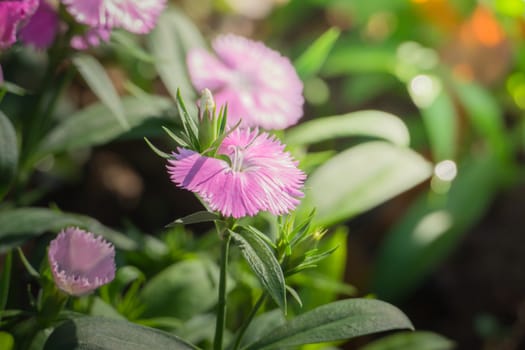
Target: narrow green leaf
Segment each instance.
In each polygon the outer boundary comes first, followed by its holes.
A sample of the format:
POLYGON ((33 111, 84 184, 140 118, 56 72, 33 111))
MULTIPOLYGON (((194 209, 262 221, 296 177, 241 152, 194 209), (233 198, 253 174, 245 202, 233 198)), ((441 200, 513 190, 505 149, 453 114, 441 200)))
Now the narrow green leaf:
POLYGON ((19 153, 18 148, 16 133, 13 126, 8 118, 0 110, 0 200, 4 196, 13 180, 17 170, 19 153))
MULTIPOLYGON (((96 103, 68 117, 68 119, 61 123, 46 136, 39 148, 39 156, 53 153, 67 151, 84 147, 90 147, 106 143, 117 138, 125 132, 117 121, 113 118, 109 118, 107 114, 111 113, 107 106, 96 103)), ((152 96, 146 101, 142 98, 129 96, 122 99, 122 104, 130 126, 137 127, 148 119, 155 118, 159 119, 167 109, 171 106, 171 102, 166 98, 158 96, 152 96)))
POLYGON ((141 47, 134 40, 131 33, 126 32, 118 30, 113 30, 111 36, 111 41, 119 45, 130 55, 136 58, 145 62, 152 63, 154 62, 154 57, 152 56, 141 47))
POLYGON ((83 54, 78 54, 73 57, 73 62, 76 67, 93 92, 109 109, 116 118, 124 130, 129 130, 130 126, 125 114, 120 98, 104 68, 96 59, 91 56, 83 54))
POLYGON ((402 332, 384 337, 360 348, 360 350, 451 350, 455 348, 454 342, 438 334, 424 331, 418 331, 414 332, 402 332))
POLYGON ((413 329, 411 322, 399 309, 392 305, 378 300, 368 299, 350 299, 335 302, 321 306, 313 310, 300 315, 292 319, 283 325, 272 330, 255 343, 246 348, 250 350, 283 348, 302 345, 350 339, 360 336, 389 330, 404 329, 413 329))
POLYGON ((4 262, 3 268, 1 272, 0 285, 0 311, 4 311, 7 304, 10 287, 11 272, 12 264, 12 251, 9 251, 6 255, 4 262))
POLYGON ((137 325, 126 321, 96 317, 80 317, 66 322, 59 326, 54 331, 49 337, 43 350, 138 350, 165 349, 188 350, 198 349, 198 348, 171 334, 154 329, 137 325))
POLYGON ((300 210, 306 210, 313 207, 317 207, 317 215, 315 219, 315 224, 323 226, 329 226, 335 223, 352 217, 372 208, 420 183, 429 177, 432 172, 432 165, 418 154, 409 149, 384 142, 376 141, 361 144, 340 153, 318 168, 309 178, 306 184, 307 194, 301 205, 300 210))
POLYGON ((22 263, 30 275, 35 278, 38 279, 40 278, 40 275, 38 271, 32 266, 28 260, 20 247, 17 247, 17 249, 20 259, 22 262, 22 263))
POLYGON ((103 225, 96 220, 87 216, 60 212, 45 208, 28 207, 8 210, 0 212, 0 253, 8 249, 22 244, 27 240, 40 235, 48 231, 52 231, 56 232, 68 226, 77 226, 103 236, 113 243, 117 247, 124 250, 132 250, 136 248, 136 243, 126 236, 103 225))
POLYGON ((214 213, 207 211, 198 211, 200 212, 193 213, 187 216, 177 219, 171 223, 165 226, 168 227, 174 226, 177 224, 182 224, 186 225, 207 222, 211 222, 220 219, 220 217, 215 213, 214 213))
POLYGON ((461 102, 467 111, 467 115, 472 123, 473 127, 477 130, 480 135, 486 138, 492 148, 501 160, 507 160, 511 157, 509 144, 507 136, 505 132, 505 123, 501 109, 494 95, 477 84, 471 83, 461 83, 457 82, 454 87, 461 102))
POLYGON ((256 234, 249 230, 245 230, 242 234, 230 231, 231 236, 235 245, 240 249, 243 256, 263 286, 281 309, 286 313, 286 290, 284 276, 280 265, 270 247, 256 234))
POLYGON ((284 142, 289 145, 306 145, 342 137, 362 136, 369 137, 380 138, 401 146, 408 146, 410 141, 409 132, 402 120, 392 114, 380 111, 359 111, 336 116, 325 117, 308 121, 288 130, 285 135, 284 142))
POLYGON ((451 98, 446 91, 442 90, 440 80, 434 77, 428 76, 415 77, 411 82, 409 88, 413 101, 419 106, 432 151, 434 161, 437 162, 447 159, 454 159, 456 155, 457 127, 457 115, 451 98), (425 79, 420 83, 430 86, 419 91, 414 79, 425 79))
POLYGON ((311 44, 307 49, 294 63, 299 76, 303 79, 317 74, 324 63, 334 45, 340 34, 340 30, 336 28, 330 28, 311 44))
POLYGON ((171 158, 171 155, 160 150, 149 141, 148 138, 144 137, 144 139, 147 144, 153 152, 162 158, 167 159, 171 158))

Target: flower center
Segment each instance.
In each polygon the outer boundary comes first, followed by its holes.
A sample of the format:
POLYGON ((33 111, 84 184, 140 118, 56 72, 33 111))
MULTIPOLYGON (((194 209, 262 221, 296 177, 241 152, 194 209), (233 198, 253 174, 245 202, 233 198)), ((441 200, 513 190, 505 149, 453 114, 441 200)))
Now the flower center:
POLYGON ((243 169, 243 163, 244 157, 243 153, 244 149, 242 147, 238 146, 230 146, 230 149, 234 152, 230 155, 232 171, 237 172, 241 172, 243 169))

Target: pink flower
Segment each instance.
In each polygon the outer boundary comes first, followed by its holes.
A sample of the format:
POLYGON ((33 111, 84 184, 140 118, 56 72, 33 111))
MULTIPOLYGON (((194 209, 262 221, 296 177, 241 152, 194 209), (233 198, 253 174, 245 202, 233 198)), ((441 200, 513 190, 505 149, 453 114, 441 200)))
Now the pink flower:
POLYGON ((304 99, 302 95, 303 85, 289 59, 270 49, 260 42, 255 42, 245 38, 230 34, 216 38, 212 44, 217 57, 202 48, 196 48, 190 51, 187 58, 188 67, 191 80, 196 89, 200 90, 207 88, 212 91, 218 106, 228 104, 229 126, 233 125, 241 118, 243 126, 254 127, 261 127, 265 129, 283 129, 296 123, 302 116, 304 99))
POLYGON ((225 216, 231 216, 235 218, 254 215, 261 211, 268 211, 276 215, 282 215, 294 209, 299 203, 299 198, 303 196, 301 189, 307 175, 297 168, 297 163, 288 152, 284 152, 284 145, 267 133, 259 134, 258 130, 237 129, 224 139, 217 153, 226 156, 230 161, 204 156, 194 151, 179 147, 178 153, 173 153, 174 159, 170 159, 167 167, 171 180, 178 186, 197 193, 209 206, 213 211, 218 211, 225 216))
POLYGON ((90 28, 82 35, 77 35, 73 36, 70 42, 71 47, 77 50, 85 50, 91 47, 95 47, 99 45, 103 42, 108 42, 110 38, 110 31, 106 29, 100 28, 90 28))
POLYGON ((0 49, 6 49, 16 42, 16 35, 17 31, 24 21, 28 19, 35 11, 38 5, 38 0, 14 0, 10 1, 0 1, 0 49))
POLYGON ((122 28, 130 32, 138 34, 145 34, 152 30, 161 12, 165 8, 166 0, 61 0, 66 6, 69 13, 74 17, 77 22, 87 25, 91 27, 108 29, 115 28, 122 28))
POLYGON ((38 49, 46 49, 53 43, 59 28, 59 18, 55 9, 44 0, 41 0, 38 8, 34 14, 30 19, 26 26, 24 26, 20 32, 20 40, 27 45, 31 45, 38 49))
POLYGON ((48 258, 55 283, 60 289, 69 294, 77 296, 86 294, 101 286, 110 282, 115 277, 115 261, 114 263, 115 251, 113 245, 89 232, 74 227, 70 227, 61 231, 55 239, 51 241, 48 252, 48 258))

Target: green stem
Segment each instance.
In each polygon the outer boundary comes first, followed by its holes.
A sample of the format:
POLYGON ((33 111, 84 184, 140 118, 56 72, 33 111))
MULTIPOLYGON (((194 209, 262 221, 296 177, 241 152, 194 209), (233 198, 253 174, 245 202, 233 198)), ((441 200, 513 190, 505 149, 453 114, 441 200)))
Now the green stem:
POLYGON ((238 349, 244 334, 259 309, 263 304, 265 300, 267 295, 266 292, 263 292, 252 309, 246 320, 244 322, 242 326, 239 330, 234 345, 233 350, 237 350, 238 349))
POLYGON ((231 236, 226 232, 222 238, 221 254, 220 271, 220 275, 218 297, 218 306, 216 324, 214 342, 214 350, 222 350, 223 337, 226 315, 226 279, 228 260, 229 251, 229 247, 231 236))

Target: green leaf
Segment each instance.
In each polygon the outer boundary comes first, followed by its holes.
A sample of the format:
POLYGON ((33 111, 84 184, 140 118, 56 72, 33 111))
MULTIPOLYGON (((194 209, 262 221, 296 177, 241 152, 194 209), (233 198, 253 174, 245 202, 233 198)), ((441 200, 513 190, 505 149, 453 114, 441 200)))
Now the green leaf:
MULTIPOLYGON (((43 141, 39 148, 39 155, 41 156, 50 153, 61 152, 84 147, 90 147, 106 143, 122 135, 124 131, 118 122, 113 118, 108 118, 109 111, 108 107, 97 103, 70 116, 49 133, 43 141)), ((123 98, 122 103, 124 111, 128 118, 129 126, 136 127, 150 118, 162 116, 163 112, 171 106, 171 102, 167 99, 159 96, 151 96, 146 99, 132 96, 123 98)))
POLYGON ((324 63, 335 43, 340 35, 340 30, 336 28, 330 28, 311 44, 308 48, 294 63, 299 76, 303 79, 317 74, 324 63))
POLYGON ((457 82, 455 86, 458 97, 465 108, 468 116, 472 124, 479 134, 486 138, 494 152, 503 160, 507 160, 510 156, 510 149, 509 144, 505 130, 505 124, 501 109, 495 97, 481 86, 471 83, 461 83, 457 82))
POLYGON ((364 143, 351 148, 337 155, 317 169, 309 178, 305 186, 307 194, 301 205, 301 210, 306 210, 313 207, 317 208, 316 224, 323 226, 329 226, 337 222, 350 218, 374 207, 427 179, 432 174, 432 167, 422 156, 407 148, 401 147, 384 142, 377 141, 364 143))
MULTIPOLYGON (((11 274, 12 264, 12 251, 9 251, 6 255, 1 273, 0 278, 0 312, 4 311, 7 304, 10 287, 11 274)), ((1 320, 1 314, 0 317, 1 320)))
POLYGON ((240 249, 243 256, 263 286, 281 309, 286 313, 286 289, 284 277, 281 267, 270 247, 256 234, 249 230, 244 230, 242 234, 230 231, 231 236, 235 245, 240 249))
POLYGON ((206 211, 198 211, 200 212, 193 213, 187 216, 177 219, 171 223, 166 226, 168 227, 173 226, 177 224, 184 224, 184 225, 200 223, 205 222, 211 222, 220 219, 218 215, 215 213, 210 212, 206 211))
POLYGON ((19 158, 16 133, 9 119, 0 110, 0 200, 4 196, 15 176, 18 165, 18 156, 19 158))
POLYGON ((0 212, 0 252, 3 252, 12 247, 18 246, 22 244, 27 240, 40 235, 48 231, 52 231, 57 232, 62 229, 69 226, 76 226, 86 229, 91 232, 101 235, 113 243, 117 247, 124 250, 131 250, 136 249, 136 243, 124 235, 105 226, 96 220, 87 216, 75 214, 65 213, 45 208, 28 207, 8 210, 0 212))
POLYGON ((103 104, 107 106, 112 113, 116 118, 120 125, 124 130, 129 130, 130 126, 127 120, 120 98, 104 68, 96 59, 91 56, 83 54, 78 54, 73 57, 73 63, 95 95, 100 99, 103 104))
POLYGON ((327 75, 339 75, 353 73, 362 73, 377 72, 394 74, 399 61, 396 56, 396 49, 393 47, 388 47, 384 45, 380 46, 360 45, 355 44, 351 45, 341 41, 334 48, 323 67, 323 72, 327 75))
POLYGON ((360 336, 389 330, 404 329, 413 329, 411 322, 399 309, 392 305, 378 300, 368 299, 350 299, 339 301, 321 306, 313 310, 300 315, 284 324, 272 330, 255 343, 246 348, 250 350, 283 348, 301 345, 350 339, 360 336))
POLYGON ((285 319, 283 313, 279 309, 275 309, 268 312, 261 314, 254 318, 246 330, 244 335, 241 341, 240 347, 241 349, 250 344, 255 342, 259 340, 266 334, 275 328, 284 324, 286 320, 285 319))
POLYGON ((424 331, 417 331, 415 332, 402 332, 384 337, 371 343, 366 346, 360 348, 360 350, 451 350, 455 348, 454 343, 448 339, 438 334, 424 331))
POLYGON ((369 110, 371 111, 359 111, 342 115, 319 118, 301 124, 287 131, 285 135, 284 142, 289 145, 306 145, 342 137, 362 136, 380 138, 401 146, 409 146, 410 138, 406 125, 397 117, 387 112, 369 110))
MULTIPOLYGON (((214 306, 217 302, 217 289, 219 277, 219 271, 217 266, 209 261, 199 260, 186 260, 173 265, 165 269, 151 279, 144 287, 140 296, 145 306, 144 318, 165 316, 174 317, 182 320, 186 320, 214 306)), ((233 289, 234 281, 228 281, 227 285, 229 290, 233 289)))
MULTIPOLYGON (((420 107, 422 117, 429 140, 432 151, 434 161, 437 162, 447 159, 454 159, 456 154, 457 124, 456 126, 457 116, 453 103, 450 97, 440 86, 441 83, 435 78, 427 76, 420 76, 413 79, 430 79, 423 84, 429 84, 429 88, 424 88, 418 94, 417 89, 412 89, 416 92, 411 94, 415 103, 420 107), (418 103, 417 98, 424 99, 418 103), (435 94, 435 96, 425 96, 426 94, 431 95, 435 94)), ((415 86, 415 82, 410 85, 415 86)))
POLYGON ((14 339, 12 335, 6 332, 2 331, 0 331, 0 349, 5 350, 13 350, 14 348, 14 339))
POLYGON ((491 156, 485 156, 478 159, 468 159, 458 168, 458 175, 453 182, 448 193, 440 195, 434 194, 425 194, 413 204, 404 217, 392 229, 387 235, 381 248, 376 263, 376 267, 372 282, 372 289, 379 297, 390 300, 400 300, 418 286, 421 281, 453 251, 469 228, 477 222, 486 211, 501 184, 501 169, 498 162, 491 156))
POLYGON ((154 329, 141 326, 124 321, 99 317, 82 317, 68 321, 57 327, 48 339, 43 350, 140 350, 163 349, 190 350, 198 348, 171 334, 154 329))
MULTIPOLYGON (((181 13, 173 8, 169 8, 162 13, 155 28, 148 38, 148 43, 151 52, 155 60, 155 66, 160 77, 173 99, 176 99, 178 88, 182 91, 185 101, 194 101, 196 96, 186 70, 186 56, 189 43, 184 36, 190 30, 188 26, 182 33, 181 29, 190 22, 185 19, 181 13)), ((188 103, 192 113, 196 111, 196 106, 192 103, 188 103)), ((196 31, 191 31, 193 37, 196 31)), ((194 45, 199 45, 199 42, 195 42, 194 45)))

